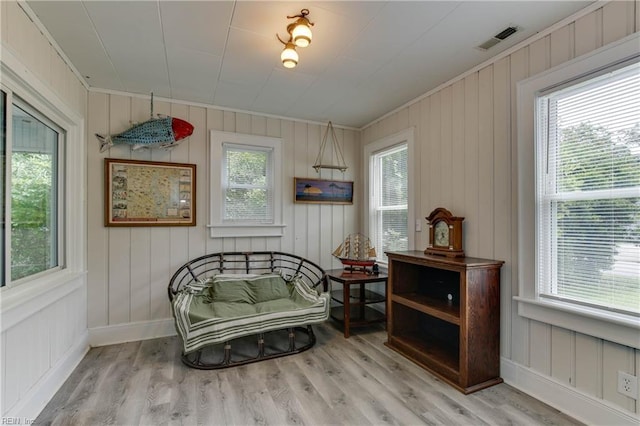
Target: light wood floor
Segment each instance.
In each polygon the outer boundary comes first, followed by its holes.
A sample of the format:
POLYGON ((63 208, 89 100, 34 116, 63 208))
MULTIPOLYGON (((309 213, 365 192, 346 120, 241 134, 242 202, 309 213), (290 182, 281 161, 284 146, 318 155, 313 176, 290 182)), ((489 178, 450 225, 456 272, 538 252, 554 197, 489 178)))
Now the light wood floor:
POLYGON ((402 425, 432 424, 447 425, 575 425, 577 421, 505 384, 499 385, 465 396, 432 376, 427 372, 385 346, 386 334, 382 329, 358 329, 348 340, 330 323, 314 326, 319 341, 313 349, 300 354, 223 370, 207 371, 190 369, 181 363, 178 337, 164 338, 96 348, 92 349, 36 420, 36 424, 87 425, 113 424, 122 425, 162 425, 166 424, 241 425, 397 424, 402 425))

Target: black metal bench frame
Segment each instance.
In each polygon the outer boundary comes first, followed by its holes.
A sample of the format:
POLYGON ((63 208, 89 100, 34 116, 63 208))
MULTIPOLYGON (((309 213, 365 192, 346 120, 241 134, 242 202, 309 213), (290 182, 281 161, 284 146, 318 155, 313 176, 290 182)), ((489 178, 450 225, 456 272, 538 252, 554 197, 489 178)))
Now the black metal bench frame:
MULTIPOLYGON (((215 276, 219 274, 258 274, 278 272, 287 277, 299 276, 311 287, 316 289, 322 285, 322 291, 328 291, 329 283, 325 270, 315 263, 298 255, 276 251, 256 251, 254 252, 224 252, 208 254, 189 261, 180 267, 173 275, 168 286, 168 294, 171 302, 177 293, 190 283, 215 276)), ((216 345, 211 345, 189 354, 182 353, 182 362, 189 367, 207 370, 225 368, 299 353, 307 350, 315 345, 316 339, 311 325, 288 328, 288 349, 273 353, 265 354, 265 333, 256 334, 257 346, 256 355, 238 359, 234 359, 232 351, 233 344, 237 339, 232 340, 216 345), (223 351, 220 362, 210 362, 203 360, 203 350, 223 351), (302 334, 307 338, 307 343, 299 347, 295 339, 302 334)))

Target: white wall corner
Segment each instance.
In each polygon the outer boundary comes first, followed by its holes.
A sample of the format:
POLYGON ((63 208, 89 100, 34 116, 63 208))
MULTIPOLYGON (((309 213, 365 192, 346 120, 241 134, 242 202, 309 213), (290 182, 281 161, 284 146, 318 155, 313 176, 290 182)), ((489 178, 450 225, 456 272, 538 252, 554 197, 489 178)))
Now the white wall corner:
POLYGON ((95 347, 151 339, 176 335, 175 324, 173 319, 167 318, 167 319, 144 321, 91 328, 89 330, 89 343, 91 347, 95 347))
POLYGON ((51 367, 43 377, 19 400, 17 404, 13 407, 4 415, 3 419, 26 419, 30 421, 35 420, 36 418, 80 363, 89 349, 89 341, 88 332, 85 330, 80 336, 75 344, 59 360, 55 365, 51 367))
POLYGON ((520 390, 578 420, 590 425, 597 425, 638 426, 640 422, 640 417, 632 413, 596 397, 587 394, 547 376, 505 358, 501 358, 501 376, 506 383, 520 390))

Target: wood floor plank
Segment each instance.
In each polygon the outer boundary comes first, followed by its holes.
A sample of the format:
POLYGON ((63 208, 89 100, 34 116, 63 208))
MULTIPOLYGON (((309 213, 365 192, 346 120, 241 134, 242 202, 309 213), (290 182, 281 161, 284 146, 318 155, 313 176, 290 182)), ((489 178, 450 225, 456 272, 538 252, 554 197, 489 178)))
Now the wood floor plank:
POLYGON ((334 383, 334 384, 346 397, 345 403, 358 409, 369 423, 374 424, 394 424, 394 419, 392 414, 384 407, 378 404, 376 398, 365 388, 359 386, 356 377, 349 375, 342 371, 341 367, 335 365, 335 360, 327 355, 324 348, 316 352, 316 356, 320 359, 323 365, 325 374, 327 374, 334 383))
POLYGON ((421 419, 401 402, 368 372, 348 357, 344 356, 342 350, 333 344, 328 344, 323 347, 323 351, 329 355, 343 379, 338 383, 343 387, 343 391, 351 396, 356 400, 356 404, 373 423, 396 424, 418 424, 422 423, 421 419))
POLYGON ((117 357, 107 368, 104 376, 96 390, 100 397, 100 404, 96 408, 89 419, 90 424, 115 424, 117 411, 112 408, 122 406, 130 390, 128 386, 134 363, 138 350, 140 346, 140 342, 132 342, 121 345, 117 357))
POLYGON ((314 350, 304 353, 292 358, 305 372, 308 379, 314 386, 318 393, 331 408, 334 415, 344 424, 355 424, 362 425, 371 424, 360 410, 348 402, 349 398, 328 376, 324 374, 314 350))
POLYGON ((296 425, 315 424, 306 419, 300 401, 295 397, 295 393, 288 384, 282 371, 279 367, 277 360, 264 361, 266 367, 266 383, 268 391, 278 410, 282 413, 285 424, 296 425))
POLYGON ((249 405, 243 388, 243 384, 234 380, 235 372, 231 370, 219 373, 218 377, 221 381, 221 385, 220 389, 221 393, 225 395, 225 402, 224 413, 227 424, 265 424, 265 422, 259 413, 255 413, 249 405))
POLYGON ((166 424, 170 415, 171 401, 171 389, 176 386, 173 380, 173 369, 176 364, 175 355, 176 339, 156 339, 143 342, 142 349, 149 354, 151 374, 147 388, 145 405, 142 412, 140 424, 166 424))
MULTIPOLYGON (((407 392, 405 397, 408 403, 415 399, 430 406, 429 411, 421 413, 424 418, 430 412, 434 421, 446 421, 452 416, 435 403, 439 398, 429 398, 433 393, 437 392, 452 401, 458 400, 458 392, 425 370, 412 363, 406 363, 401 355, 383 345, 377 340, 368 340, 369 333, 363 336, 352 336, 352 343, 359 343, 354 348, 361 347, 357 351, 371 358, 380 368, 372 370, 379 372, 382 376, 382 380, 391 387, 400 379, 400 383, 407 387, 406 391, 399 390, 404 397, 403 392, 407 392)), ((477 393, 458 401, 456 412, 469 412, 467 421, 477 424, 498 422, 502 425, 508 423, 508 418, 485 404, 481 399, 477 399, 477 393)))
POLYGON ((49 403, 52 409, 48 410, 43 410, 39 417, 42 422, 48 424, 54 424, 58 415, 64 416, 77 410, 93 393, 93 389, 98 379, 100 373, 98 369, 94 368, 97 362, 105 348, 95 348, 95 350, 90 350, 68 379, 66 383, 66 392, 60 391, 56 393, 49 403))
POLYGON ((341 423, 341 419, 336 416, 331 407, 322 397, 319 392, 300 367, 295 362, 292 357, 278 359, 277 364, 286 382, 291 389, 294 396, 299 402, 304 414, 303 418, 308 418, 314 424, 337 424, 341 423))
MULTIPOLYGON (((70 387, 63 389, 62 394, 68 394, 67 402, 59 412, 52 423, 56 425, 77 424, 89 424, 89 419, 97 409, 99 409, 101 404, 100 395, 97 389, 106 381, 108 381, 108 371, 110 367, 115 361, 122 347, 120 346, 110 346, 101 348, 99 355, 85 366, 87 374, 77 388, 70 387)), ((68 381, 74 382, 71 376, 68 381)), ((86 356, 81 363, 84 363, 87 358, 86 356)), ((77 370, 71 375, 75 375, 77 370)))
POLYGON ((213 418, 217 424, 230 424, 231 413, 227 411, 234 408, 229 405, 228 395, 223 391, 227 386, 227 381, 220 378, 221 371, 214 371, 198 370, 198 374, 191 374, 196 376, 196 394, 192 396, 196 401, 196 424, 201 425, 211 424, 213 418))
POLYGON ((379 424, 474 425, 581 425, 576 420, 503 383, 469 395, 464 395, 384 345, 386 334, 382 327, 361 329, 345 340, 341 331, 331 323, 314 326, 318 342, 313 348, 300 354, 222 370, 196 370, 183 365, 180 358, 181 346, 177 336, 91 349, 72 374, 36 419, 35 424, 57 425, 96 424, 139 425, 299 425, 341 424, 356 425, 379 424))
POLYGON ((267 371, 271 370, 274 366, 275 360, 266 362, 250 364, 228 370, 235 374, 234 383, 240 384, 244 394, 245 404, 250 407, 251 423, 256 424, 281 424, 285 423, 285 411, 278 408, 269 391, 267 381, 267 371))
MULTIPOLYGON (((394 361, 385 354, 365 345, 359 344, 355 339, 348 344, 343 346, 344 352, 383 385, 417 415, 424 418, 429 417, 434 420, 447 421, 452 417, 436 402, 444 399, 451 400, 445 395, 451 388, 441 383, 434 383, 433 377, 431 383, 419 380, 419 376, 425 376, 429 374, 425 370, 410 373, 402 367, 402 363, 394 361), (430 398, 433 395, 442 395, 439 399, 430 398), (432 416, 425 416, 428 412, 432 416)), ((469 411, 459 407, 456 413, 457 417, 463 413, 467 413, 467 423, 482 424, 482 420, 469 411)), ((382 346, 388 353, 394 352, 382 346)))
POLYGON ((189 368, 183 365, 176 364, 174 365, 172 381, 176 384, 171 387, 170 410, 170 418, 172 423, 183 424, 194 424, 197 414, 197 407, 196 409, 197 399, 193 396, 197 394, 197 377, 190 372, 189 368))

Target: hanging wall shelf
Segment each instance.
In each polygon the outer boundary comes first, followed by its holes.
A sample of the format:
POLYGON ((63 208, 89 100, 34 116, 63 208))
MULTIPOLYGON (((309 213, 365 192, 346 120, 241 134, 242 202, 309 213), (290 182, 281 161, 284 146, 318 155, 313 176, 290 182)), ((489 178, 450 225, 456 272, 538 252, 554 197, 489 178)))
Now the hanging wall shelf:
MULTIPOLYGON (((339 170, 344 173, 348 168, 345 162, 341 148, 337 140, 332 123, 329 121, 322 140, 319 152, 313 167, 319 174, 320 169, 330 169, 339 170), (324 154, 326 147, 329 133, 332 139, 333 152, 334 152, 338 164, 324 164, 323 161, 324 154)), ((332 157, 328 160, 332 161, 332 157)))

